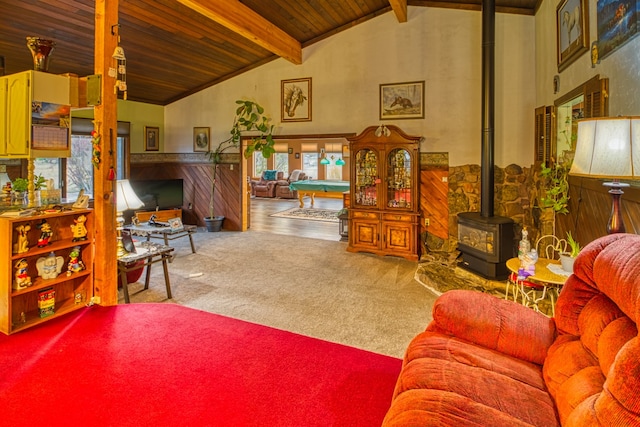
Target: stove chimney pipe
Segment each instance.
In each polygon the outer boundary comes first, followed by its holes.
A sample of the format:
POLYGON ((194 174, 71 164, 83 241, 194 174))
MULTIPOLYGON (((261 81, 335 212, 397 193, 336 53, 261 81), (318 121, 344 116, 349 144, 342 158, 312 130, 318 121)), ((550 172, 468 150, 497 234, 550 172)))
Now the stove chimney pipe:
POLYGON ((480 213, 482 217, 492 217, 494 213, 494 131, 495 89, 495 0, 483 0, 482 5, 482 125, 481 182, 481 208, 480 213))

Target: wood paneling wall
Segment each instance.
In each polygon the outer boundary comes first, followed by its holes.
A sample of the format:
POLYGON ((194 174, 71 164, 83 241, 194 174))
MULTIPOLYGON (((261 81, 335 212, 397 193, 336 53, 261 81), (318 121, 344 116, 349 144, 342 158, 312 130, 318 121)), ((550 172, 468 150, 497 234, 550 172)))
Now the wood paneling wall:
MULTIPOLYGON (((609 188, 602 185, 603 180, 586 178, 581 178, 570 176, 569 181, 570 188, 569 213, 565 215, 556 215, 556 236, 565 237, 567 231, 571 231, 575 239, 583 245, 607 234, 606 227, 611 213, 612 199, 608 192, 609 188)), ((640 230, 640 188, 625 188, 622 197, 622 214, 627 233, 637 234, 640 230)))
MULTIPOLYGON (((184 203, 182 207, 183 211, 183 220, 185 224, 205 225, 203 218, 209 215, 209 204, 212 175, 211 164, 204 162, 200 163, 165 162, 161 163, 131 163, 130 180, 177 179, 183 179, 184 203)), ((240 177, 241 173, 240 166, 236 164, 221 164, 219 167, 218 180, 215 197, 215 214, 225 216, 223 228, 227 230, 237 231, 241 229, 240 214, 240 177)))

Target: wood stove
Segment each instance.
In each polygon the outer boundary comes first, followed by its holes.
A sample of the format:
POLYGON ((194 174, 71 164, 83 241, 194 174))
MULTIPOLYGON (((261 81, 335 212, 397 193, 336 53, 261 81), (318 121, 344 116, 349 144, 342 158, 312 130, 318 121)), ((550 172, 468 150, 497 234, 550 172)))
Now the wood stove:
POLYGON ((495 75, 495 0, 484 0, 482 4, 482 120, 483 127, 482 138, 481 181, 481 212, 466 212, 458 214, 458 249, 462 254, 462 267, 489 279, 505 279, 508 275, 506 261, 514 255, 514 224, 512 219, 494 215, 494 123, 495 101, 494 97, 495 75))
POLYGON ((509 271, 506 266, 506 261, 514 256, 514 223, 512 219, 498 216, 484 217, 478 212, 465 212, 458 214, 458 249, 462 254, 462 260, 461 267, 490 279, 502 280, 507 278, 509 271))

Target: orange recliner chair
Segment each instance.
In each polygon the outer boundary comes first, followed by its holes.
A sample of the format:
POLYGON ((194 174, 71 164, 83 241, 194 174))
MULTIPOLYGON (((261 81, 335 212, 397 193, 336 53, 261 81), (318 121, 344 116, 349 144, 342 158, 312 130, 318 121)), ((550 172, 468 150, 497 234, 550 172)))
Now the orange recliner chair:
POLYGON ((585 426, 640 426, 640 343, 637 326, 640 315, 640 235, 614 234, 599 239, 586 246, 575 260, 574 271, 562 289, 556 305, 555 318, 549 318, 522 305, 479 292, 458 290, 446 292, 436 302, 433 309, 433 322, 409 344, 393 396, 393 401, 382 426, 585 426))

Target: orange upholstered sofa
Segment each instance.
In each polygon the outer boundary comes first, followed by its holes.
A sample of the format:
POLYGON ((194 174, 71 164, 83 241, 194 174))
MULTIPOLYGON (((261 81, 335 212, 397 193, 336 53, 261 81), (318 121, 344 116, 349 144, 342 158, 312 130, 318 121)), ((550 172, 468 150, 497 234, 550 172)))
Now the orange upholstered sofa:
POLYGON ((384 420, 383 426, 640 426, 640 343, 637 326, 640 315, 640 235, 616 234, 598 239, 585 247, 576 260, 574 270, 561 292, 556 305, 555 318, 548 318, 519 304, 474 291, 454 290, 441 295, 433 309, 433 322, 411 342, 406 352, 402 369, 396 385, 391 406, 384 420))

